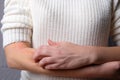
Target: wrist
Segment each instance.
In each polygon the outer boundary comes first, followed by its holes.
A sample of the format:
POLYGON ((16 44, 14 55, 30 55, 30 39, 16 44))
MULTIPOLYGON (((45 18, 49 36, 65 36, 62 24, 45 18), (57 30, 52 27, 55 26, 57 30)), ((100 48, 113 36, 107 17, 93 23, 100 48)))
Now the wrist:
POLYGON ((96 57, 95 62, 94 60, 94 64, 101 64, 105 63, 106 59, 105 56, 107 55, 103 55, 107 52, 101 47, 95 47, 95 52, 94 53, 96 57))
POLYGON ((89 62, 90 60, 90 64, 96 64, 98 60, 99 56, 98 57, 98 52, 97 47, 90 47, 89 50, 90 58, 89 62))
POLYGON ((96 64, 98 59, 98 54, 97 47, 89 46, 79 46, 78 51, 76 50, 78 53, 84 53, 84 56, 86 56, 86 64, 91 65, 92 64, 96 64))

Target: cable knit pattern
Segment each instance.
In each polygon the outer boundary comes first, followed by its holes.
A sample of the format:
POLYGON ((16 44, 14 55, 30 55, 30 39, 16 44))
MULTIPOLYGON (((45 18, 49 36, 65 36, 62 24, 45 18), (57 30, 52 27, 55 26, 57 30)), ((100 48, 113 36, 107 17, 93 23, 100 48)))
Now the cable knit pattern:
MULTIPOLYGON (((42 45, 46 45, 47 44, 47 40, 50 39, 54 41, 66 41, 75 43, 80 45, 95 46, 108 46, 108 41, 109 35, 112 35, 117 45, 120 45, 120 1, 118 0, 5 0, 5 7, 4 11, 5 13, 3 17, 2 22, 3 25, 1 30, 2 30, 4 42, 4 47, 14 42, 22 41, 26 41, 32 44, 33 48, 37 48, 42 45)), ((21 80, 83 80, 85 79, 69 78, 57 77, 42 75, 31 73, 27 71, 22 71, 21 76, 21 80)))

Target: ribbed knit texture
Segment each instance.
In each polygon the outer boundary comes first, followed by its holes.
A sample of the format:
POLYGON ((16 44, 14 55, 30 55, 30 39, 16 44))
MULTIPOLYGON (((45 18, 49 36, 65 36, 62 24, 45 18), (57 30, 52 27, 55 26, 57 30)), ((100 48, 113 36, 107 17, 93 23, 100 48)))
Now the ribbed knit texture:
MULTIPOLYGON (((109 35, 114 35, 113 36, 113 39, 116 41, 117 45, 120 45, 120 1, 118 0, 6 0, 5 3, 5 11, 4 9, 5 14, 2 20, 3 27, 2 28, 4 43, 4 47, 14 42, 22 41, 26 41, 32 44, 33 48, 37 48, 42 45, 46 45, 47 44, 47 40, 50 39, 54 41, 66 41, 75 43, 80 45, 87 46, 106 46, 108 45, 108 41, 109 35), (111 34, 110 33, 111 30, 111 34)), ((68 78, 39 75, 25 71, 23 71, 22 74, 22 80, 81 80, 83 79, 68 78)))
POLYGON ((40 45, 36 46, 36 44, 46 44, 48 39, 51 39, 55 41, 68 41, 82 45, 90 45, 103 46, 107 46, 108 39, 109 33, 110 24, 109 24, 111 21, 111 14, 110 16, 111 10, 110 11, 111 7, 110 1, 98 0, 100 1, 92 0, 88 1, 88 0, 50 0, 35 0, 34 3, 35 4, 40 4, 38 5, 32 5, 33 19, 34 26, 40 26, 37 28, 33 29, 33 46, 36 48, 40 45), (36 8, 39 10, 34 10, 34 8, 36 8), (39 37, 35 35, 39 35, 41 37, 39 37), (35 16, 39 14, 39 16, 35 16), (37 21, 37 22, 34 21, 38 20, 37 21), (109 1, 109 5, 108 3, 109 1), (100 4, 101 3, 103 4, 100 4), (37 40, 39 41, 36 41, 37 40))

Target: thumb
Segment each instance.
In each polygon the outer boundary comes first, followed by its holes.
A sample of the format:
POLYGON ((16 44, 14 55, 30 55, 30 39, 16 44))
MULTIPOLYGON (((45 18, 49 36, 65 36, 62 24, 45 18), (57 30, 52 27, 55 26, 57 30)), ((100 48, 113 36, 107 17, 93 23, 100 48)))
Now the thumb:
POLYGON ((48 42, 49 45, 52 46, 57 46, 58 44, 58 43, 53 41, 49 39, 48 42))

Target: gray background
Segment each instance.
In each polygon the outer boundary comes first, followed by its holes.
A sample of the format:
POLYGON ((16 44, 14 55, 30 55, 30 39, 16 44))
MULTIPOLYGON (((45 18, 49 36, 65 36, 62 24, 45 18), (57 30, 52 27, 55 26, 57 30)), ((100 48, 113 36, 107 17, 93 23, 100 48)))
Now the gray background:
MULTIPOLYGON (((0 31, 0 80, 19 80, 20 75, 20 71, 15 70, 11 69, 8 68, 6 64, 4 53, 2 46, 2 35, 0 31)), ((4 0, 0 0, 0 21, 2 18, 3 14, 4 0)), ((0 26, 1 28, 1 24, 0 22, 0 26)))

